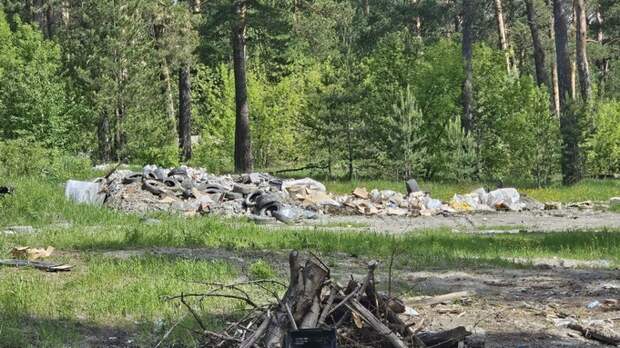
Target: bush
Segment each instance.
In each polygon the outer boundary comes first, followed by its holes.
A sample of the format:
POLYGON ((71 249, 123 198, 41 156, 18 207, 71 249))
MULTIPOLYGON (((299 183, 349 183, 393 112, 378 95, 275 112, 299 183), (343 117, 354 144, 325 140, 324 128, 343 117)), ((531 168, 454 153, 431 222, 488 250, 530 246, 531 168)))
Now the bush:
POLYGON ((48 178, 56 180, 65 180, 71 178, 92 178, 95 174, 92 169, 90 161, 87 156, 76 156, 68 155, 59 150, 47 148, 40 144, 35 142, 30 138, 23 138, 21 139, 6 141, 0 141, 0 177, 42 176, 48 178))
POLYGON ((594 129, 590 136, 586 142, 586 148, 587 168, 589 173, 593 175, 607 175, 620 173, 620 102, 607 102, 599 105, 594 116, 594 129))

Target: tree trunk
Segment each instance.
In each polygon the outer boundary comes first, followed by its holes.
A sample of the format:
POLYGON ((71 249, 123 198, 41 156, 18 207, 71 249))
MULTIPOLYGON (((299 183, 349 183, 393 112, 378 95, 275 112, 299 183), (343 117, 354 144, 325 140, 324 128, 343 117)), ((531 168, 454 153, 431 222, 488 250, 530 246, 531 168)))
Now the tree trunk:
POLYGON ((68 0, 63 0, 61 3, 61 14, 62 22, 65 27, 69 25, 70 19, 70 4, 68 0))
MULTIPOLYGON (((495 14, 500 44, 500 49, 504 52, 506 63, 508 73, 510 73, 512 68, 511 64, 510 53, 507 40, 504 20, 501 0, 494 0, 495 10, 495 14)), ((468 2, 470 1, 464 0, 468 2)))
MULTIPOLYGON (((419 38, 421 38, 421 18, 419 15, 415 15, 410 25, 410 32, 415 35, 419 38)), ((410 1, 410 5, 414 10, 418 4, 419 0, 412 0, 410 1)))
POLYGON ((123 160, 126 141, 126 134, 124 130, 125 106, 123 102, 120 99, 117 106, 115 109, 116 122, 115 127, 115 158, 118 162, 123 160))
POLYGON ((555 39, 556 55, 558 74, 560 107, 561 111, 560 116, 560 126, 563 142, 562 165, 563 180, 564 184, 572 184, 577 182, 580 178, 580 165, 579 132, 576 114, 572 111, 570 106, 571 84, 571 65, 569 57, 567 19, 562 0, 553 0, 555 39))
POLYGON ((545 86, 549 87, 548 77, 545 65, 545 55, 544 48, 541 41, 537 22, 536 11, 534 5, 533 0, 525 0, 526 5, 528 22, 532 38, 533 47, 534 53, 535 67, 537 83, 540 86, 545 86))
POLYGON ((201 0, 192 0, 192 12, 196 14, 201 13, 201 0))
POLYGON ((112 146, 110 136, 110 123, 108 117, 106 113, 101 113, 99 121, 97 124, 97 135, 99 151, 99 156, 101 161, 105 163, 110 162, 112 158, 112 146))
POLYGON ((179 146, 181 149, 181 160, 186 161, 192 158, 192 108, 191 75, 189 65, 185 65, 179 69, 179 146))
POLYGON ((236 117, 235 138, 235 172, 251 172, 253 168, 252 149, 251 144, 249 118, 249 110, 246 81, 246 51, 245 35, 246 21, 246 5, 245 1, 237 1, 234 6, 237 17, 237 21, 233 26, 233 37, 232 41, 234 66, 235 84, 236 117))
POLYGON ((47 39, 51 39, 53 37, 54 33, 55 18, 54 15, 53 3, 52 0, 48 0, 46 4, 45 18, 46 26, 46 30, 45 34, 47 39))
POLYGON ((179 123, 178 121, 179 144, 181 151, 181 161, 188 161, 192 155, 191 132, 191 74, 189 65, 185 65, 179 69, 179 123))
MULTIPOLYGON (((174 101, 169 63, 167 58, 163 57, 160 62, 160 77, 162 92, 164 94, 166 111, 168 117, 172 124, 175 124, 176 116, 174 101)), ((163 50, 161 42, 164 34, 164 25, 160 24, 154 24, 153 28, 155 43, 155 49, 159 51, 163 50)), ((172 133, 178 133, 175 128, 172 133)))
POLYGON ((43 34, 45 38, 49 38, 47 30, 47 24, 45 7, 48 5, 42 0, 33 0, 32 3, 30 12, 32 13, 32 18, 36 23, 43 34))
POLYGON ((470 0, 463 0, 463 14, 462 37, 462 51, 465 73, 465 77, 463 89, 463 103, 464 111, 462 119, 462 128, 469 134, 473 129, 473 64, 472 60, 473 50, 473 24, 474 6, 470 0))
POLYGON ((371 0, 362 0, 362 9, 364 16, 369 16, 369 10, 370 12, 369 5, 369 1, 371 0))
POLYGON ((348 163, 348 179, 350 182, 353 178, 354 170, 353 161, 354 157, 353 154, 352 131, 351 127, 349 122, 347 122, 347 141, 348 163))
POLYGON ((172 89, 172 80, 170 72, 168 60, 164 59, 161 66, 161 79, 163 83, 163 87, 166 100, 166 111, 169 119, 173 121, 175 120, 176 116, 173 94, 172 89))
MULTIPOLYGON (((555 44, 552 47, 553 56, 551 61, 552 63, 551 69, 552 75, 551 85, 552 93, 551 97, 552 99, 552 105, 554 113, 559 119, 560 115, 560 107, 559 84, 558 80, 557 59, 557 55, 555 49, 555 44)), ((550 18, 549 35, 549 39, 553 42, 555 42, 555 32, 554 28, 555 24, 555 19, 552 11, 550 18)), ((547 0, 546 4, 548 7, 552 7, 551 0, 547 0)))
MULTIPOLYGON (((601 97, 605 94, 605 85, 607 78, 609 70, 609 60, 607 57, 603 57, 595 62, 600 72, 599 77, 599 81, 598 96, 601 97)), ((599 7, 596 13, 597 33, 597 41, 602 47, 604 44, 604 38, 603 25, 604 21, 603 16, 599 5, 599 7)))
POLYGON ((575 0, 576 24, 576 61, 579 78, 580 92, 582 100, 585 103, 590 99, 591 89, 589 66, 587 56, 587 15, 584 0, 575 0))

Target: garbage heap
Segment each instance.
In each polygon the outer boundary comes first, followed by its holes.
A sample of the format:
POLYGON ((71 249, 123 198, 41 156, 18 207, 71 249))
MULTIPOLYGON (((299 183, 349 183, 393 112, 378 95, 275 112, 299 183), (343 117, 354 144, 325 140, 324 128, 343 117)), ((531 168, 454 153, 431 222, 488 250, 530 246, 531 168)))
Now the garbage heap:
POLYGON ((502 210, 542 209, 542 204, 522 198, 514 188, 500 189, 490 192, 480 189, 465 195, 455 195, 449 203, 432 198, 429 193, 420 191, 414 179, 407 182, 407 194, 389 190, 373 190, 369 192, 364 188, 357 188, 349 195, 336 195, 328 193, 324 184, 312 179, 281 179, 266 173, 255 173, 236 175, 214 175, 202 170, 183 166, 171 169, 148 165, 140 172, 117 170, 93 182, 68 181, 65 192, 66 196, 74 201, 95 204, 101 204, 124 211, 144 213, 150 211, 178 212, 189 216, 199 214, 215 214, 231 216, 247 216, 257 221, 277 220, 288 223, 303 219, 312 219, 322 214, 347 215, 426 216, 464 212, 502 210))

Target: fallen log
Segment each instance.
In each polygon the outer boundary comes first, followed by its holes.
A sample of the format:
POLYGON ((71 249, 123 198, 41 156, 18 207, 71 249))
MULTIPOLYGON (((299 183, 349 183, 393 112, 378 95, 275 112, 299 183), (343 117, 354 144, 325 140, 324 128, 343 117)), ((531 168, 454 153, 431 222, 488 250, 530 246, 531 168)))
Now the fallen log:
POLYGON ((586 338, 596 340, 607 344, 616 346, 620 344, 620 334, 610 329, 600 327, 588 326, 584 326, 574 323, 568 324, 568 328, 578 331, 586 338))
POLYGON ((444 303, 473 295, 470 291, 460 291, 459 292, 455 292, 436 296, 426 299, 415 301, 415 304, 432 306, 440 303, 444 303))
POLYGON ((467 336, 471 335, 471 332, 467 331, 464 326, 460 326, 449 330, 438 332, 425 332, 417 334, 417 336, 427 347, 432 348, 446 348, 457 347, 459 342, 464 340, 467 336))

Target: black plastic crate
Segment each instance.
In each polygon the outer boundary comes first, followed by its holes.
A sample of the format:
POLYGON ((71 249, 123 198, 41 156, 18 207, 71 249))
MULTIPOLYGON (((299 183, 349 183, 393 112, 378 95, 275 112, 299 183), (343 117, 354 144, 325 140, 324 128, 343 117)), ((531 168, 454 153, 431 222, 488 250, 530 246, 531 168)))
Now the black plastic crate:
POLYGON ((337 348, 336 329, 300 329, 298 330, 289 331, 285 340, 285 348, 337 348))

